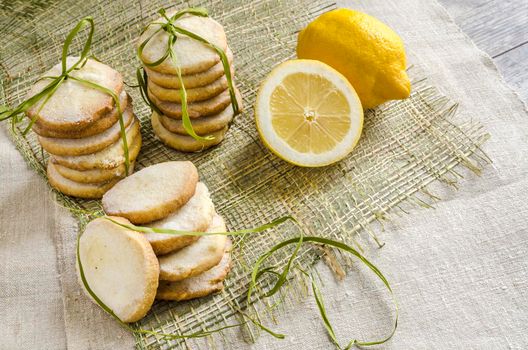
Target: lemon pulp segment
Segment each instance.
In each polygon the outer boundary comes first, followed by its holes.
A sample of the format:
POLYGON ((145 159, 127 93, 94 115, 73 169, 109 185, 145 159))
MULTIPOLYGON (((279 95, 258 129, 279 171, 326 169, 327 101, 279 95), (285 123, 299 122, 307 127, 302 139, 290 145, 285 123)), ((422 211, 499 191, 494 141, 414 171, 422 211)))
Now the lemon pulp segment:
POLYGON ((323 63, 310 60, 294 60, 282 64, 275 68, 262 85, 257 98, 256 113, 257 128, 265 144, 278 156, 291 163, 303 166, 319 166, 331 164, 347 155, 354 147, 360 137, 363 121, 363 113, 360 101, 352 87, 340 73, 323 63))
POLYGON ((348 102, 344 96, 331 82, 316 74, 295 73, 286 77, 281 84, 273 91, 270 103, 272 125, 277 134, 294 149, 302 153, 311 152, 317 154, 330 150, 342 141, 350 127, 350 108, 348 102))

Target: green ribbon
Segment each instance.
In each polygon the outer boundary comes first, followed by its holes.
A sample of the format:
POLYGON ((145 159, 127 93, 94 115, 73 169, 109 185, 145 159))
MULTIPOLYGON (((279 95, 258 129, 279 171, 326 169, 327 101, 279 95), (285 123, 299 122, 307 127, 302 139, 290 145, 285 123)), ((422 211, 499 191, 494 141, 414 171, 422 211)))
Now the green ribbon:
POLYGON ((310 279, 313 294, 326 330, 331 340, 338 349, 343 349, 347 350, 354 346, 367 347, 382 344, 390 340, 395 333, 398 325, 399 311, 398 305, 392 289, 387 279, 378 268, 367 259, 359 252, 345 243, 325 238, 313 236, 304 236, 302 235, 296 238, 291 238, 276 245, 258 258, 253 268, 251 279, 247 295, 247 303, 250 304, 252 292, 260 278, 266 274, 272 274, 278 278, 272 288, 264 296, 265 298, 273 295, 278 292, 287 279, 291 266, 301 247, 304 243, 308 243, 327 246, 337 249, 345 253, 351 254, 357 258, 365 265, 381 280, 385 287, 389 292, 395 306, 395 319, 392 330, 386 337, 380 340, 370 341, 362 341, 354 339, 349 342, 346 347, 342 348, 339 343, 333 328, 327 316, 321 292, 315 282, 313 277, 301 269, 299 270, 310 279), (273 253, 290 245, 295 245, 294 252, 281 272, 276 271, 276 266, 261 268, 261 265, 273 255, 273 253))
MULTIPOLYGON (((188 14, 203 17, 208 17, 208 13, 206 9, 197 7, 198 8, 188 8, 177 12, 170 18, 166 15, 166 10, 162 8, 158 12, 166 21, 166 23, 158 22, 153 22, 146 26, 142 34, 152 25, 159 25, 160 27, 139 45, 137 52, 139 58, 145 66, 150 67, 158 66, 168 58, 172 59, 176 68, 178 79, 180 83, 180 95, 182 110, 182 123, 185 131, 197 141, 214 140, 214 136, 210 135, 203 137, 196 134, 193 128, 188 112, 187 94, 182 76, 181 69, 178 63, 177 56, 174 47, 179 35, 185 35, 208 46, 216 51, 220 58, 228 84, 228 88, 233 109, 235 115, 239 114, 239 108, 235 93, 233 81, 226 53, 221 48, 202 37, 179 26, 177 26, 175 22, 184 15, 188 14), (167 43, 167 49, 164 53, 161 58, 153 62, 145 62, 142 58, 143 51, 150 40, 162 30, 166 32, 168 36, 167 43)), ((142 97, 152 110, 159 114, 162 114, 158 107, 154 104, 148 96, 148 78, 138 70, 137 74, 138 84, 140 86, 142 97)))
POLYGON ((22 121, 26 112, 38 102, 43 101, 36 113, 22 134, 26 135, 37 120, 42 109, 51 98, 62 83, 69 79, 76 81, 91 88, 98 90, 111 96, 115 104, 119 114, 120 131, 122 139, 125 156, 125 163, 126 175, 128 175, 130 165, 128 143, 126 137, 125 127, 121 108, 119 98, 114 92, 105 87, 90 81, 73 76, 72 72, 82 69, 89 59, 96 59, 90 52, 95 27, 93 18, 89 16, 80 20, 67 36, 62 49, 61 64, 61 74, 57 76, 44 76, 39 78, 37 82, 44 79, 49 79, 52 81, 47 85, 38 93, 20 104, 15 109, 10 109, 6 106, 0 106, 0 121, 11 119, 13 130, 17 123, 22 121), (67 63, 68 54, 70 46, 73 40, 82 29, 89 25, 89 30, 88 37, 84 45, 79 58, 75 63, 68 68, 67 63))
MULTIPOLYGON (((393 329, 388 336, 380 340, 372 341, 351 340, 344 349, 349 349, 353 346, 369 346, 382 344, 391 339, 397 329, 398 319, 398 305, 389 282, 379 269, 355 249, 342 242, 315 236, 306 236, 302 235, 277 244, 258 258, 253 267, 246 297, 247 305, 251 303, 253 292, 257 285, 259 279, 266 274, 271 274, 277 278, 275 284, 262 297, 267 298, 276 294, 287 281, 289 273, 302 245, 306 243, 329 246, 346 253, 352 254, 370 269, 379 278, 390 293, 396 308, 396 315, 393 329), (290 245, 295 245, 294 251, 281 272, 276 271, 277 266, 261 267, 275 252, 290 245)), ((141 233, 150 233, 199 236, 220 235, 240 236, 247 234, 261 233, 267 230, 278 226, 288 221, 298 224, 297 220, 291 216, 285 216, 254 228, 225 232, 199 232, 137 226, 132 224, 123 224, 106 216, 104 218, 121 227, 141 233)), ((119 322, 122 326, 135 333, 156 335, 169 339, 173 335, 140 329, 134 329, 120 320, 118 316, 94 294, 84 276, 79 251, 80 233, 77 240, 77 260, 83 284, 86 289, 99 306, 119 322)), ((330 339, 338 349, 342 349, 338 341, 332 326, 327 316, 321 292, 315 283, 313 277, 303 270, 299 268, 301 272, 310 278, 313 292, 320 314, 330 339)), ((242 326, 250 322, 257 326, 274 337, 280 339, 285 339, 285 334, 276 333, 242 311, 237 309, 240 314, 249 320, 240 324, 227 326, 219 329, 203 332, 203 334, 175 335, 173 339, 192 338, 209 335, 227 328, 242 326)))

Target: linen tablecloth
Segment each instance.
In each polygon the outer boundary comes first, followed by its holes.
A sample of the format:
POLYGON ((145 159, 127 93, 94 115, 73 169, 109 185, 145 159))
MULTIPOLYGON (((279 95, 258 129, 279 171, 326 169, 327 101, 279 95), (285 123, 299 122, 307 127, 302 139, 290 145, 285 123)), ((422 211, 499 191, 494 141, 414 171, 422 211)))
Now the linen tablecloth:
MULTIPOLYGON (((429 82, 459 104, 458 118, 478 119, 492 136, 483 148, 493 161, 479 176, 460 170, 464 177, 457 191, 435 183, 431 191, 442 200, 435 204, 435 209, 410 209, 410 215, 393 215, 380 236, 386 244, 382 249, 368 247, 366 254, 384 273, 392 284, 401 310, 399 327, 393 339, 381 347, 389 349, 527 349, 528 343, 528 114, 525 106, 504 82, 490 58, 476 48, 435 1, 410 0, 360 1, 345 0, 337 3, 374 15, 397 31, 405 42, 410 64, 420 67, 429 76, 429 82)), ((134 339, 83 295, 74 277, 74 241, 77 230, 76 223, 66 210, 55 203, 45 182, 28 167, 9 139, 4 125, 0 133, 0 324, 2 337, 0 349, 80 349, 133 348, 134 339), (57 255, 71 257, 65 270, 59 271, 57 255), (59 245, 58 235, 72 238, 59 245)), ((343 344, 352 338, 378 339, 390 330, 393 314, 384 289, 359 264, 355 264, 343 281, 338 281, 323 263, 319 268, 328 313, 343 344)), ((303 301, 287 307, 272 328, 286 334, 287 338, 281 341, 264 334, 253 344, 245 344, 240 337, 225 340, 238 348, 271 349, 331 349, 312 296, 303 301)), ((200 348, 207 348, 207 343, 201 343, 200 348)))

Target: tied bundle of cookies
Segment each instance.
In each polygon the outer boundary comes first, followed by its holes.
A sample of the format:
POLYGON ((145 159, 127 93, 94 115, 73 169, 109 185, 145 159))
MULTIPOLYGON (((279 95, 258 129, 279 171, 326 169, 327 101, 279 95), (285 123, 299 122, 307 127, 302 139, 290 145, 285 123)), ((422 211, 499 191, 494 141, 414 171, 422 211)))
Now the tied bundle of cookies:
POLYGON ((83 272, 80 276, 100 300, 114 312, 124 322, 135 322, 147 313, 155 299, 182 301, 205 296, 223 289, 223 282, 230 269, 231 259, 230 255, 231 243, 225 234, 226 228, 223 218, 216 213, 206 185, 198 181, 198 171, 190 161, 172 161, 158 164, 145 168, 122 180, 104 195, 102 201, 105 212, 110 216, 96 219, 88 224, 79 241, 79 258, 83 272), (202 235, 155 233, 156 229, 165 229, 188 232, 202 232, 202 235), (131 224, 142 224, 143 234, 131 224))
POLYGON ((154 132, 163 143, 179 151, 190 152, 201 151, 218 144, 222 141, 234 116, 239 113, 242 105, 241 95, 236 89, 233 82, 233 54, 227 44, 227 39, 222 25, 209 17, 204 9, 188 9, 183 11, 168 13, 161 11, 162 16, 147 26, 138 41, 138 55, 144 67, 144 94, 152 109, 151 121, 154 132))
POLYGON ((61 72, 73 68, 48 98, 42 98, 25 112, 33 123, 33 129, 38 135, 39 143, 50 155, 47 167, 48 178, 51 185, 64 194, 84 198, 99 198, 119 180, 132 171, 133 163, 139 152, 141 145, 140 123, 133 113, 131 99, 124 89, 124 82, 120 73, 108 66, 93 59, 82 60, 78 57, 69 57, 64 61, 54 66, 48 71, 33 85, 28 94, 28 100, 47 89, 54 80, 61 77, 61 72))

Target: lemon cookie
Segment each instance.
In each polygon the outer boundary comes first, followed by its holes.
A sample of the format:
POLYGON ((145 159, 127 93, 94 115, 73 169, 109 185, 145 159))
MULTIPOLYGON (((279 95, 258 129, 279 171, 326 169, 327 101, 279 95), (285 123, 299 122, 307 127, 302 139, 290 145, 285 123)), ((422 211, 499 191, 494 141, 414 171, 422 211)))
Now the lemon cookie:
MULTIPOLYGON (((104 218, 98 218, 88 224, 79 241, 79 256, 86 281, 93 292, 107 306, 124 322, 134 322, 144 317, 153 304, 158 284, 159 265, 155 255, 150 245, 143 234, 126 229, 104 218)), ((112 217, 112 219, 122 224, 131 224, 125 218, 112 217)), ((78 261, 77 266, 79 281, 84 290, 84 284, 81 278, 78 261)), ((85 288, 85 293, 91 297, 85 288)))
POLYGON ((213 137, 209 140, 199 141, 190 136, 173 133, 164 128, 159 119, 158 116, 153 114, 151 118, 152 126, 155 134, 164 144, 174 149, 185 152, 197 152, 205 150, 222 142, 224 138, 228 128, 227 126, 220 130, 207 134, 213 137))
POLYGON ((164 128, 159 119, 157 114, 153 114, 151 118, 152 125, 154 132, 161 141, 166 145, 177 150, 185 152, 195 152, 202 151, 213 146, 218 144, 223 141, 225 134, 227 130, 227 126, 220 130, 210 133, 213 138, 210 140, 199 141, 190 136, 182 135, 173 133, 164 128))
MULTIPOLYGON (((220 77, 220 78, 205 86, 190 88, 186 86, 187 100, 188 103, 207 100, 216 96, 228 88, 228 81, 225 75, 220 77)), ((179 89, 165 88, 156 84, 150 80, 148 83, 148 88, 152 94, 156 96, 159 100, 171 102, 181 103, 181 90, 179 89)))
POLYGON ((229 272, 231 265, 231 257, 229 252, 231 245, 230 240, 227 239, 226 249, 220 263, 209 270, 199 275, 175 282, 165 281, 160 281, 157 293, 155 298, 162 300, 168 300, 183 301, 206 296, 213 293, 221 291, 224 287, 223 282, 229 272))
POLYGON ((120 181, 109 191, 103 196, 102 204, 106 214, 125 217, 134 223, 141 224, 165 218, 189 201, 194 194, 198 180, 198 173, 194 164, 188 161, 170 161, 149 166, 120 181))
MULTIPOLYGON (((113 169, 118 166, 125 163, 125 154, 122 140, 120 137, 116 142, 100 151, 90 154, 75 156, 65 156, 53 155, 51 158, 53 162, 77 170, 106 169, 113 169)), ((129 126, 126 131, 126 136, 128 144, 129 154, 129 159, 135 159, 139 152, 141 145, 141 138, 139 121, 136 118, 129 126)))
MULTIPOLYGON (((225 74, 223 63, 220 61, 209 69, 205 71, 187 75, 182 75, 183 82, 186 89, 190 89, 205 86, 217 80, 225 74)), ((172 89, 180 89, 181 85, 177 75, 166 74, 158 72, 146 66, 144 68, 150 81, 153 82, 161 87, 172 89)), ((234 74, 233 61, 233 52, 227 47, 226 54, 232 74, 234 74)))
POLYGON ((52 162, 48 162, 47 171, 47 175, 50 185, 62 193, 74 197, 94 199, 100 198, 113 186, 117 183, 118 179, 110 180, 105 182, 91 183, 81 183, 73 181, 62 176, 56 169, 52 162))
MULTIPOLYGON (((195 132, 199 135, 207 135, 212 132, 221 130, 231 122, 234 116, 234 112, 231 104, 229 104, 227 108, 217 114, 209 116, 197 118, 192 121, 192 125, 195 132)), ((188 135, 183 126, 182 120, 170 118, 163 115, 156 115, 164 128, 173 133, 184 135, 188 135)), ((237 98, 239 110, 243 110, 243 102, 241 96, 237 90, 237 98)), ((154 110, 152 114, 156 113, 154 110)))
MULTIPOLYGON (((203 183, 197 183, 195 192, 188 202, 165 218, 161 220, 148 224, 149 227, 185 231, 204 232, 211 224, 213 219, 214 207, 207 188, 203 183)), ((151 233, 146 233, 145 235, 151 244, 156 254, 159 255, 166 254, 185 247, 198 240, 199 236, 180 235, 151 233)))
MULTIPOLYGON (((50 129, 65 131, 75 130, 87 126, 103 117, 115 107, 114 101, 109 94, 72 79, 67 79, 56 89, 52 97, 43 105, 45 98, 41 100, 28 109, 27 114, 30 119, 38 118, 40 126, 50 129)), ((118 96, 123 89, 123 80, 121 74, 109 66, 89 58, 84 66, 71 72, 70 76, 86 80, 99 85, 111 91, 118 96)), ((50 79, 45 78, 36 82, 29 91, 28 98, 40 92, 50 83, 50 79)), ((43 76, 57 76, 61 74, 61 62, 46 72, 43 76)), ((71 67, 78 59, 78 57, 67 57, 67 66, 71 67)))
MULTIPOLYGON (((176 75, 178 66, 180 67, 181 73, 187 75, 206 71, 219 62, 220 58, 217 52, 209 46, 201 42, 184 35, 177 34, 177 39, 173 46, 177 59, 177 66, 175 60, 168 56, 161 64, 150 67, 150 69, 161 73, 176 75)), ((223 27, 217 22, 209 17, 205 17, 189 15, 185 15, 174 22, 176 26, 180 27, 202 37, 209 42, 225 51, 227 48, 227 39, 223 27)), ((157 61, 163 57, 168 47, 169 34, 164 30, 159 30, 162 26, 156 23, 167 23, 166 18, 160 17, 144 31, 138 41, 138 45, 142 45, 147 39, 148 41, 142 52, 140 58, 144 63, 152 63, 157 61)), ((176 12, 169 12, 166 16, 171 17, 176 12)))
MULTIPOLYGON (((119 121, 110 128, 99 134, 84 138, 76 139, 51 138, 40 136, 38 138, 41 145, 45 150, 52 154, 68 156, 75 156, 88 154, 97 152, 116 142, 121 137, 121 127, 119 121)), ((125 128, 128 127, 134 118, 131 107, 128 107, 123 114, 123 120, 125 128)))
MULTIPOLYGON (((201 136, 208 135, 213 132, 224 129, 232 120, 234 116, 233 109, 229 107, 217 115, 199 118, 193 120, 192 123, 193 128, 196 133, 201 136)), ((184 128, 181 120, 174 119, 166 117, 167 116, 157 114, 156 116, 164 128, 173 133, 187 136, 188 134, 184 128)), ((156 113, 154 110, 152 114, 156 113)))
MULTIPOLYGON (((228 88, 218 95, 208 100, 188 103, 188 113, 190 118, 195 118, 217 114, 226 108, 231 102, 229 91, 228 88)), ((159 99, 148 90, 147 92, 150 99, 158 108, 166 116, 177 119, 182 119, 182 111, 181 104, 173 102, 163 101, 159 99)))
MULTIPOLYGON (((119 113, 116 107, 104 116, 86 127, 65 131, 50 129, 41 126, 38 119, 32 127, 32 130, 40 136, 56 138, 78 139, 93 136, 99 134, 111 127, 119 120, 119 113)), ((131 97, 124 91, 119 95, 121 110, 125 111, 128 105, 132 105, 131 97)))
MULTIPOLYGON (((227 237, 224 235, 209 235, 200 237, 196 242, 175 252, 159 257, 160 269, 160 280, 174 281, 178 281, 201 274, 201 273, 210 269, 219 263, 223 255, 227 237)), ((215 213, 211 223, 206 232, 212 233, 219 232, 226 232, 225 222, 221 216, 215 213)))
MULTIPOLYGON (((68 168, 59 164, 54 164, 55 170, 61 175, 65 178, 76 182, 83 183, 92 183, 109 181, 117 178, 121 178, 125 177, 126 173, 126 169, 124 164, 112 169, 106 169, 78 170, 68 168)), ((135 160, 130 158, 130 165, 129 169, 130 173, 134 171, 133 170, 135 165, 135 160)))

